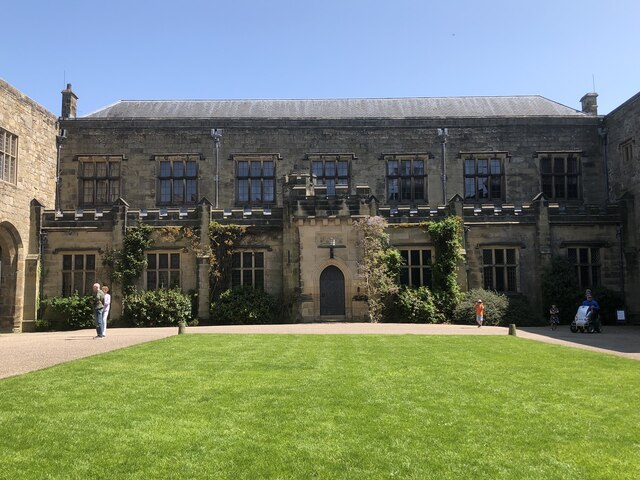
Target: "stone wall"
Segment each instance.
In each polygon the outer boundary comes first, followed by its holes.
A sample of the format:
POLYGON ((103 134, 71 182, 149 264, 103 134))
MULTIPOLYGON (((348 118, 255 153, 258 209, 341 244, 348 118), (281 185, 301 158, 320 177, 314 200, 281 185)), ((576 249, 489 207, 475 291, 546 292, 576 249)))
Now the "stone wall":
POLYGON ((612 201, 620 201, 623 212, 622 238, 624 251, 625 291, 631 294, 626 296, 628 313, 636 314, 636 320, 640 320, 640 297, 634 294, 640 287, 640 207, 637 203, 640 199, 640 94, 637 94, 605 117, 604 126, 606 130, 607 149, 609 173, 609 195, 612 201))
POLYGON ((2 266, 0 281, 0 331, 19 331, 33 329, 36 317, 39 265, 39 237, 40 215, 42 208, 53 208, 55 193, 57 120, 55 116, 5 82, 0 79, 0 128, 18 138, 16 183, 0 181, 0 246, 2 266))

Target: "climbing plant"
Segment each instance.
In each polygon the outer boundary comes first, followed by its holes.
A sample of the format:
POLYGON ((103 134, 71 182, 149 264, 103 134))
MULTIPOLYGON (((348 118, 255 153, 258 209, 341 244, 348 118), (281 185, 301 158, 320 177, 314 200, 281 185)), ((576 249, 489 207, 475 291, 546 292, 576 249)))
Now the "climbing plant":
POLYGON ((211 290, 211 300, 217 299, 220 294, 228 288, 231 268, 232 256, 237 245, 245 235, 247 231, 247 227, 233 224, 224 225, 212 220, 209 225, 209 235, 210 245, 209 260, 210 268, 209 273, 211 290))
POLYGON ((369 318, 371 322, 379 322, 382 318, 385 297, 398 291, 396 280, 402 260, 398 251, 389 246, 389 236, 386 231, 388 225, 385 219, 378 216, 364 218, 354 223, 354 228, 359 234, 359 245, 362 249, 362 259, 358 266, 367 298, 369 318))
POLYGON ((134 284, 147 266, 145 251, 151 246, 151 236, 153 229, 151 226, 140 223, 139 224, 126 230, 123 240, 123 245, 121 249, 109 249, 103 256, 103 264, 110 268, 110 278, 112 282, 121 284, 125 295, 132 293, 134 289, 134 284))
POLYGON ((460 217, 451 215, 437 221, 426 223, 426 229, 432 240, 435 250, 435 260, 432 266, 435 300, 441 312, 450 318, 460 298, 461 294, 457 279, 458 261, 462 259, 462 222, 460 217))

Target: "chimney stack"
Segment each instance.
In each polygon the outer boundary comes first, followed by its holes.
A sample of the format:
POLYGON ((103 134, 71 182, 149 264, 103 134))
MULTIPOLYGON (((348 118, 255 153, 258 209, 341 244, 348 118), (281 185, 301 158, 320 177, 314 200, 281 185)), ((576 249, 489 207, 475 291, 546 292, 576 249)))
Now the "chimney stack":
POLYGON ((587 114, 597 116, 597 98, 598 94, 594 92, 595 93, 588 93, 584 95, 581 99, 582 108, 582 112, 587 114))
POLYGON ((68 83, 66 89, 62 91, 62 104, 61 119, 72 119, 76 118, 77 110, 77 100, 78 98, 72 90, 72 84, 68 83))

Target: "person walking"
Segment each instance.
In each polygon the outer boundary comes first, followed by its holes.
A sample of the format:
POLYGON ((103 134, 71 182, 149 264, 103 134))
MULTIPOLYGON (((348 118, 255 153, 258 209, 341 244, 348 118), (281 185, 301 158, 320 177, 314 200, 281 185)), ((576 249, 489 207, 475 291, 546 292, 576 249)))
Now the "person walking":
POLYGON ((476 323, 478 324, 478 328, 482 327, 484 316, 484 307, 482 299, 478 299, 474 307, 476 319, 476 323))
POLYGON ((552 304, 549 311, 550 317, 550 321, 551 329, 554 331, 559 324, 559 310, 556 304, 552 304))
POLYGON ((103 284, 102 289, 104 296, 104 307, 102 316, 103 320, 103 328, 102 332, 104 337, 106 337, 107 323, 109 312, 110 311, 111 295, 107 292, 109 292, 109 287, 103 284))
POLYGON ((103 321, 104 299, 104 292, 100 288, 100 283, 94 283, 93 286, 93 296, 92 294, 94 312, 96 329, 97 335, 95 338, 104 338, 103 327, 104 323, 103 321))

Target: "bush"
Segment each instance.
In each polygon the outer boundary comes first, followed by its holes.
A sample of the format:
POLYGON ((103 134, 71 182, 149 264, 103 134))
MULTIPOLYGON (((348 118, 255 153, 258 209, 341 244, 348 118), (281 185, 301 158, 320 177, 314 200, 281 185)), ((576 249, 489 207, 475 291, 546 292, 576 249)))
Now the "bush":
POLYGON ((460 324, 475 324, 475 312, 474 307, 475 303, 478 299, 482 299, 485 307, 484 314, 484 325, 507 325, 507 315, 509 304, 509 300, 505 295, 482 289, 474 289, 465 293, 454 311, 454 322, 460 324))
POLYGON ((189 322, 191 319, 191 297, 183 293, 178 289, 158 289, 160 290, 135 291, 125 297, 123 317, 123 321, 130 325, 138 327, 150 327, 171 326, 176 325, 180 322, 189 322))
POLYGON ((444 316, 439 313, 433 301, 433 296, 427 287, 411 288, 404 287, 398 293, 391 295, 386 299, 383 315, 383 321, 393 323, 397 322, 408 323, 441 323, 445 320, 444 316))
POLYGON ((217 301, 213 302, 211 306, 212 320, 214 324, 229 324, 233 325, 254 324, 271 324, 275 322, 277 318, 276 300, 269 293, 249 287, 239 287, 233 289, 227 290, 222 293, 217 301))
POLYGON ((44 312, 42 318, 38 320, 36 326, 38 330, 75 330, 89 328, 93 328, 95 324, 94 312, 91 296, 81 296, 76 292, 68 297, 55 297, 47 298, 42 301, 42 306, 44 312))
POLYGON ((620 292, 609 289, 608 288, 599 286, 592 289, 592 295, 598 302, 600 306, 600 321, 607 324, 616 324, 616 309, 622 309, 624 305, 624 298, 620 292))
POLYGON ((518 326, 540 326, 549 324, 549 317, 541 314, 538 308, 533 308, 526 297, 522 295, 508 296, 508 306, 504 326, 512 323, 518 326))
POLYGON ((548 319, 550 306, 555 303, 560 311, 560 322, 563 324, 569 324, 573 319, 583 296, 576 277, 574 265, 563 257, 554 257, 551 261, 551 265, 544 271, 541 278, 542 296, 543 302, 541 315, 548 319))

